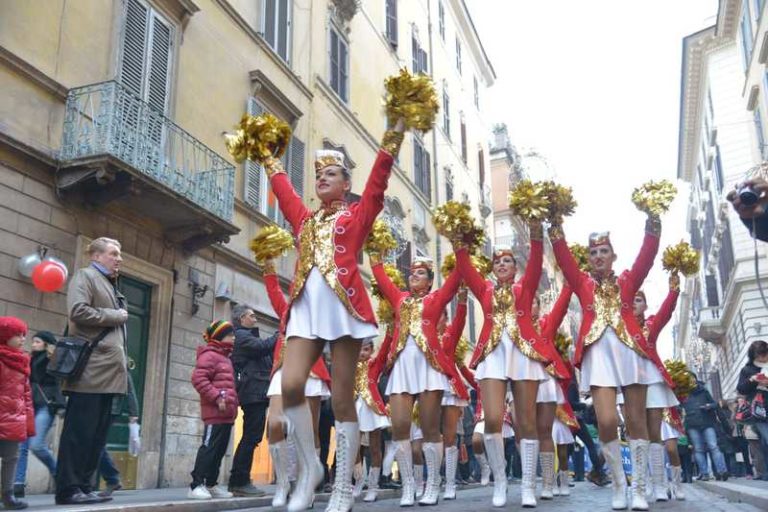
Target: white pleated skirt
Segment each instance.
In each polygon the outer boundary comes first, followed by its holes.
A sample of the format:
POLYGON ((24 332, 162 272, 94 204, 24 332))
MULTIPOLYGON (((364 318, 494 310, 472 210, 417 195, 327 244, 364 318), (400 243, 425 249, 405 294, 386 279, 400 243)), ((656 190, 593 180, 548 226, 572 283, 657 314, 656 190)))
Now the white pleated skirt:
POLYGON ((292 304, 285 337, 286 340, 295 337, 333 341, 346 336, 361 340, 378 336, 378 330, 376 325, 364 322, 352 316, 335 293, 330 287, 318 269, 314 267, 308 276, 301 294, 292 304))
POLYGON ((446 406, 465 407, 469 405, 468 400, 460 398, 452 392, 449 387, 449 390, 445 391, 442 398, 441 406, 446 406))
POLYGON ((558 385, 556 380, 547 374, 548 380, 540 381, 537 394, 536 403, 550 403, 554 402, 560 404, 565 402, 561 387, 558 385))
MULTIPOLYGON (((550 379, 550 375, 545 371, 545 367, 543 363, 534 360, 528 357, 510 340, 512 346, 507 376, 513 381, 522 380, 527 380, 544 381, 550 379)), ((502 336, 508 338, 506 331, 502 336)))
POLYGON ((390 421, 388 417, 376 413, 362 398, 358 397, 355 402, 359 425, 360 432, 371 432, 376 430, 390 427, 390 421))
POLYGON ((415 424, 416 423, 411 423, 411 432, 410 437, 412 442, 413 441, 422 440, 423 438, 423 433, 420 427, 415 424))
POLYGON ((680 433, 668 423, 666 421, 662 421, 661 430, 661 439, 665 442, 670 439, 676 439, 680 437, 680 433))
MULTIPOLYGON (((330 398, 331 394, 327 384, 322 380, 312 376, 309 376, 305 385, 305 397, 319 397, 322 399, 330 398)), ((276 371, 271 380, 267 393, 267 397, 278 396, 282 396, 282 367, 276 371)))
POLYGON ((591 386, 612 387, 621 387, 636 384, 644 384, 648 385, 663 381, 661 374, 651 360, 641 356, 621 342, 613 329, 609 327, 598 341, 586 348, 581 367, 581 373, 580 392, 589 392, 591 386))
POLYGON ((648 386, 647 393, 646 408, 665 408, 679 405, 679 402, 673 392, 665 382, 658 382, 648 386))
POLYGON ((392 368, 385 393, 389 395, 401 393, 416 395, 426 391, 446 391, 451 390, 448 378, 443 374, 432 367, 427 360, 425 355, 418 346, 412 336, 409 336, 405 346, 399 354, 392 368))
POLYGON ((514 344, 505 331, 503 332, 501 341, 494 350, 483 359, 478 365, 475 374, 475 378, 477 381, 485 379, 507 380, 514 344))
POLYGON ((575 442, 573 435, 570 429, 566 424, 555 418, 553 424, 552 431, 553 441, 557 444, 570 444, 575 442))
MULTIPOLYGON (((514 430, 511 425, 503 421, 502 426, 502 438, 510 438, 514 437, 514 430)), ((483 435, 484 431, 485 423, 483 419, 475 424, 475 427, 473 432, 479 434, 483 435)))

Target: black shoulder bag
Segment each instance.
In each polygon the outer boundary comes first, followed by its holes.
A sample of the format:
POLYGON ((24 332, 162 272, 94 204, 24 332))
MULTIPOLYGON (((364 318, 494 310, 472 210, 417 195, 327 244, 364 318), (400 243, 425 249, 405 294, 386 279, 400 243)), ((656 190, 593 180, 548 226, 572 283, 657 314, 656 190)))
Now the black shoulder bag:
POLYGON ((54 352, 47 366, 46 371, 51 376, 72 382, 77 380, 82 374, 93 351, 97 346, 114 328, 110 327, 105 329, 95 338, 91 341, 81 337, 70 337, 66 336, 59 339, 56 344, 54 352))

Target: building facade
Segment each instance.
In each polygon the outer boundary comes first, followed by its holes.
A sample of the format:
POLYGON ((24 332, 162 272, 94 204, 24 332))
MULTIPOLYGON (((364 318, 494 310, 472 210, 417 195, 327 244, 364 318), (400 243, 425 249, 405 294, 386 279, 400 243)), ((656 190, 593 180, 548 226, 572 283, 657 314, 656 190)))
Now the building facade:
POLYGON ((686 37, 683 43, 683 56, 679 143, 678 176, 690 184, 690 204, 687 221, 691 244, 701 252, 701 271, 694 279, 687 279, 678 310, 678 323, 675 329, 675 355, 683 357, 702 379, 709 382, 716 397, 735 398, 739 371, 746 362, 746 352, 751 341, 764 338, 768 320, 768 311, 760 296, 758 281, 768 282, 765 246, 757 246, 724 196, 764 159, 765 113, 768 102, 764 64, 768 55, 768 41, 763 42, 765 56, 755 45, 764 39, 766 30, 763 1, 721 1, 716 25, 686 37), (755 251, 762 267, 758 276, 755 271, 755 251))
MULTIPOLYGON (((293 183, 310 207, 319 205, 313 191, 311 165, 314 149, 337 149, 345 153, 353 173, 353 193, 361 193, 387 122, 382 109, 384 78, 404 67, 433 75, 444 107, 434 131, 408 135, 392 174, 384 214, 398 229, 402 265, 416 252, 438 258, 447 251, 429 221, 429 209, 458 192, 474 205, 483 205, 484 171, 488 166, 483 96, 496 79, 463 0, 398 1, 394 0, 85 0, 77 2, 54 1, 45 3, 14 1, 0 3, 0 218, 0 314, 20 316, 36 329, 62 333, 66 319, 66 293, 41 294, 15 269, 19 258, 43 248, 65 262, 71 271, 88 263, 83 249, 91 239, 105 235, 121 240, 125 260, 121 285, 130 305, 128 354, 142 409, 142 453, 136 458, 127 457, 126 417, 117 420, 108 444, 123 471, 124 484, 141 488, 186 485, 202 432, 198 398, 189 381, 203 330, 213 319, 229 317, 233 303, 248 303, 256 309, 262 333, 269 334, 279 326, 247 244, 262 226, 283 221, 262 169, 253 163, 235 164, 226 152, 222 135, 246 113, 272 112, 293 126, 293 136, 283 161, 293 183)), ((272 474, 264 442, 256 454, 253 477, 263 481, 272 474)), ((30 461, 31 491, 46 490, 46 473, 36 461, 30 461)), ((280 261, 278 269, 286 288, 293 270, 293 254, 280 261)))

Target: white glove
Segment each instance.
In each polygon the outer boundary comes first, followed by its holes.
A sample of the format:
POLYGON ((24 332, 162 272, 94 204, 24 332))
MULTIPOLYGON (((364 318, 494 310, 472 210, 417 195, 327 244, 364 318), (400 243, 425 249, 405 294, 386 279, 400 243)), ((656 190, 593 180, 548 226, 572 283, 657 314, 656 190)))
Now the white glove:
POLYGON ((136 422, 134 423, 129 423, 129 443, 128 450, 130 455, 136 457, 139 453, 141 448, 140 429, 140 425, 136 422))

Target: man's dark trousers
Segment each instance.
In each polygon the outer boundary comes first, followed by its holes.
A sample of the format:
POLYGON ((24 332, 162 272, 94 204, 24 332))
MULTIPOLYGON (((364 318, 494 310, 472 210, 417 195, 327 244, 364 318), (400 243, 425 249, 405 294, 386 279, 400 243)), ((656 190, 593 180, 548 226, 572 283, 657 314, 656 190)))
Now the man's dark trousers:
POLYGON ((250 481, 250 474, 253 461, 253 453, 263 437, 265 426, 266 414, 268 402, 264 401, 241 405, 244 414, 243 419, 242 437, 235 452, 233 459, 229 483, 229 487, 239 487, 247 485, 250 481))
POLYGON ((91 480, 97 468, 102 451, 105 447, 108 433, 112 420, 112 406, 113 394, 105 394, 70 392, 59 447, 56 477, 56 498, 66 499, 81 491, 86 494, 92 491, 91 480))

